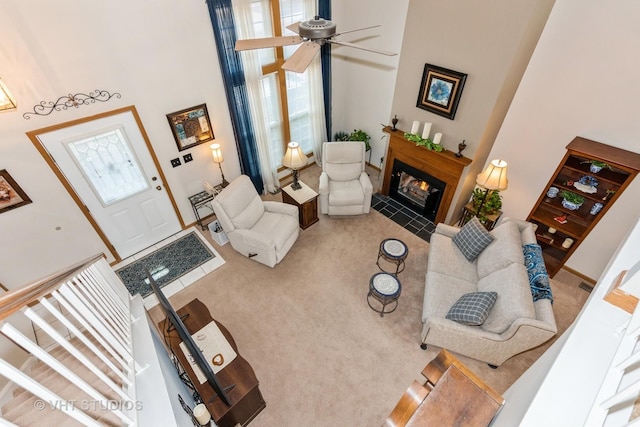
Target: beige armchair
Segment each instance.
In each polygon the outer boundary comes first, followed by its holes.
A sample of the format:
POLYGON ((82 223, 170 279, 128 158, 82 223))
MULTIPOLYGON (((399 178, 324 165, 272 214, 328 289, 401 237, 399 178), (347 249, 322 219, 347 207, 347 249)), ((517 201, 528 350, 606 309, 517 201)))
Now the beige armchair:
POLYGON ((240 253, 272 268, 283 259, 298 238, 299 233, 298 210, 296 206, 273 201, 262 201, 248 175, 242 175, 220 192, 212 202, 213 209, 233 248, 240 253))
POLYGON ((331 215, 355 215, 364 214, 370 211, 373 187, 368 175, 365 171, 365 143, 360 141, 350 141, 346 142, 324 142, 322 150, 322 171, 319 181, 319 201, 321 213, 331 215))

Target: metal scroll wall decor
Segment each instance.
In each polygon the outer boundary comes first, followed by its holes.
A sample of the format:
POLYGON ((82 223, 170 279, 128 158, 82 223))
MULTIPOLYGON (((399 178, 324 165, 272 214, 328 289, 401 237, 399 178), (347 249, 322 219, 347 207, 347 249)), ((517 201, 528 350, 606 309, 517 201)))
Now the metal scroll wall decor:
POLYGON ((120 93, 111 93, 105 90, 95 90, 87 94, 83 93, 71 94, 59 98, 55 101, 43 101, 34 106, 33 112, 28 112, 23 114, 23 118, 28 120, 33 115, 45 116, 50 114, 54 111, 66 110, 72 107, 78 108, 80 106, 95 103, 96 101, 105 102, 111 99, 112 97, 121 98, 120 93))

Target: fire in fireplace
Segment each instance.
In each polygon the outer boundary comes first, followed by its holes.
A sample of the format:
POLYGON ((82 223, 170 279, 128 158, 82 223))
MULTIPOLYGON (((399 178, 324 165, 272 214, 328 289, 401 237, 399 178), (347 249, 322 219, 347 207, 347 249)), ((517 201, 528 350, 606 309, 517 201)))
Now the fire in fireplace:
POLYGON ((393 168, 389 191, 389 196, 400 203, 425 217, 434 222, 437 214, 441 199, 446 186, 444 182, 426 173, 404 163, 394 158, 393 168))

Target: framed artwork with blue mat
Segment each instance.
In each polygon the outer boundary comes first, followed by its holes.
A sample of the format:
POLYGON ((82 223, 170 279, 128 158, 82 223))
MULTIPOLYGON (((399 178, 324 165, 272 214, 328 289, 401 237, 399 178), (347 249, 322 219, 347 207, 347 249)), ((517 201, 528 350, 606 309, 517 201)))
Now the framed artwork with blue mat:
POLYGON ((417 103, 417 107, 431 112, 447 118, 453 120, 455 116, 467 76, 467 74, 448 69, 430 64, 425 64, 417 103))
POLYGON ((141 258, 115 271, 132 295, 139 294, 144 297, 153 293, 147 277, 149 272, 161 288, 193 270, 214 259, 221 257, 211 248, 193 231, 141 258))

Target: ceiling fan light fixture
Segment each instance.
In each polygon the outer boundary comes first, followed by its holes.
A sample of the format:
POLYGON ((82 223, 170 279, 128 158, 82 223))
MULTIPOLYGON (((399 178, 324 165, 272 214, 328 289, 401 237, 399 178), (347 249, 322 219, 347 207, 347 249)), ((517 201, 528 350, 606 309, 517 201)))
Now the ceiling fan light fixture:
POLYGON ((320 39, 332 37, 336 32, 337 27, 335 23, 321 18, 300 22, 298 29, 299 35, 308 39, 320 39))

